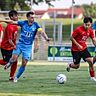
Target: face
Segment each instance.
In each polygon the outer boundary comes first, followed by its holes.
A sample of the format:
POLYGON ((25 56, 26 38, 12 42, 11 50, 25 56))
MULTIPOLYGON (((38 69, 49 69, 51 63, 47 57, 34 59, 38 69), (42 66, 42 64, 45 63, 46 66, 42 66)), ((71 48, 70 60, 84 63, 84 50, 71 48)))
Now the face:
POLYGON ((29 23, 32 23, 34 20, 34 15, 30 14, 29 18, 28 16, 27 18, 29 23))
POLYGON ((91 27, 92 23, 88 22, 89 23, 84 23, 85 30, 86 29, 87 29, 91 27))
POLYGON ((16 21, 18 20, 18 15, 14 15, 10 17, 11 20, 16 21))

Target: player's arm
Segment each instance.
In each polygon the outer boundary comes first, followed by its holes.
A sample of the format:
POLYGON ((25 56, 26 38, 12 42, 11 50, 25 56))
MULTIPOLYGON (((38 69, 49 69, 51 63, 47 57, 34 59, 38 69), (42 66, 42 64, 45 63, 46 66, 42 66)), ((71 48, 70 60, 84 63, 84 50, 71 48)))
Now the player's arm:
POLYGON ((96 38, 95 36, 92 40, 93 43, 96 48, 96 38))
POLYGON ((73 36, 70 37, 72 38, 70 38, 73 43, 80 49, 84 48, 73 38, 73 36))
POLYGON ((16 47, 17 46, 13 43, 12 39, 7 40, 9 41, 10 45, 14 47, 15 49, 16 47))
POLYGON ((0 22, 11 23, 12 24, 16 24, 17 26, 18 22, 19 21, 7 20, 0 20, 0 22))
POLYGON ((95 29, 93 29, 93 34, 91 38, 92 38, 92 41, 94 45, 96 47, 96 30, 95 30, 96 28, 95 29), (93 38, 92 37, 93 37, 93 38))
POLYGON ((0 42, 2 42, 3 34, 3 30, 1 30, 0 35, 0 42))
POLYGON ((50 37, 49 39, 46 33, 42 31, 42 28, 38 28, 38 30, 37 35, 41 34, 45 39, 45 40, 49 42, 51 39, 50 37))
POLYGON ((1 24, 0 26, 0 44, 1 44, 3 36, 3 28, 1 24))

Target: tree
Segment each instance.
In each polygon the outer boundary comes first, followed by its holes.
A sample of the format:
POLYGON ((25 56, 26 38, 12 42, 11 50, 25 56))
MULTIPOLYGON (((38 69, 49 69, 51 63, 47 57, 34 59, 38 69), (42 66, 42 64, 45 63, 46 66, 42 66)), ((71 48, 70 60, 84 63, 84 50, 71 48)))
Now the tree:
POLYGON ((94 18, 96 18, 96 4, 91 3, 91 5, 85 5, 87 4, 82 5, 84 11, 83 12, 84 16, 90 16, 94 18))
MULTIPOLYGON (((29 10, 30 9, 30 5, 29 7, 25 2, 25 1, 29 1, 30 2, 32 0, 1 0, 0 2, 0 6, 1 10, 5 11, 8 10, 14 9, 14 7, 16 4, 17 2, 19 7, 20 5, 20 9, 23 11, 24 10, 29 10)), ((46 4, 49 4, 47 5, 52 6, 51 1, 57 1, 55 0, 33 0, 33 4, 37 4, 37 5, 42 2, 46 2, 46 4)))

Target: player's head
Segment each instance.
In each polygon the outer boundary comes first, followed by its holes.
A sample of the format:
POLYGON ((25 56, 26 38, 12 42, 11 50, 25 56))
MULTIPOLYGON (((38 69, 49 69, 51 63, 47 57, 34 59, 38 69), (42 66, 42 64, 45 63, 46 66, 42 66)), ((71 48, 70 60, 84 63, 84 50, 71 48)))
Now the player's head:
POLYGON ((9 11, 9 16, 11 20, 17 21, 18 19, 18 12, 14 10, 10 10, 12 11, 9 11))
POLYGON ((93 21, 91 17, 85 17, 83 20, 84 26, 86 29, 90 28, 92 24, 93 21))
POLYGON ((32 11, 31 11, 27 13, 26 16, 28 20, 29 23, 30 21, 30 23, 34 21, 34 19, 35 13, 32 11))

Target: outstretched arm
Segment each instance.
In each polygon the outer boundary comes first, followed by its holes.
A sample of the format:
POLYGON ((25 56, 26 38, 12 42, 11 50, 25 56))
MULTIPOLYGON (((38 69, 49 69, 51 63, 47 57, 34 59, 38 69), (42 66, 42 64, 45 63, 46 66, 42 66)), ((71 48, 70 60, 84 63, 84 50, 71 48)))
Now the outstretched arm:
POLYGON ((44 37, 47 42, 48 42, 53 39, 51 38, 49 38, 46 33, 42 31, 42 28, 39 28, 37 34, 40 34, 44 37))
POLYGON ((19 24, 17 22, 19 21, 7 20, 0 20, 0 22, 10 23, 15 24, 19 24))

